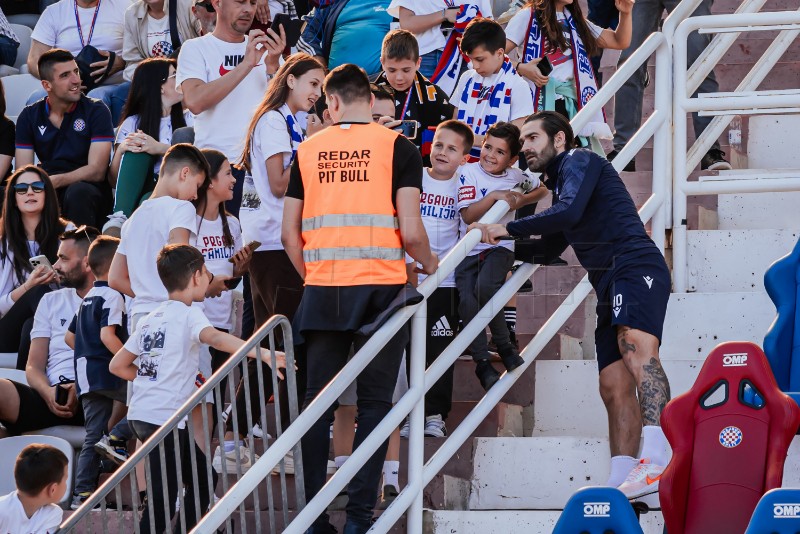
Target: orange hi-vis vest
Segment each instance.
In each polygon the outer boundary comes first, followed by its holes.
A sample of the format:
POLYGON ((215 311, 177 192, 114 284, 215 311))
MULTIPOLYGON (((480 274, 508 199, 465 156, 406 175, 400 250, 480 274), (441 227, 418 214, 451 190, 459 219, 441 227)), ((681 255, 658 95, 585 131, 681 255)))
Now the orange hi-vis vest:
POLYGON ((407 280, 404 251, 400 235, 397 213, 393 203, 392 172, 394 145, 399 133, 374 123, 364 124, 346 124, 330 127, 309 138, 299 146, 297 156, 304 189, 302 220, 303 255, 306 268, 305 284, 319 286, 343 286, 404 284, 407 280))

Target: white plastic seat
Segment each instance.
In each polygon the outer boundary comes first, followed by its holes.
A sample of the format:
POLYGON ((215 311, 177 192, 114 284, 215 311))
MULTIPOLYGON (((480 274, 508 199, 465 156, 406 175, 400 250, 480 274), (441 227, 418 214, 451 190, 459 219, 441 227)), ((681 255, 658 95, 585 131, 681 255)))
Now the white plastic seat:
MULTIPOLYGON (((0 379, 6 379, 11 380, 18 383, 28 385, 26 376, 25 372, 14 368, 0 368, 0 379)), ((5 354, 0 354, 0 356, 5 356, 5 354)))
POLYGON ((15 369, 17 362, 18 353, 0 353, 0 369, 15 369))
POLYGON ((16 458, 21 450, 28 445, 37 443, 51 445, 62 451, 67 456, 68 462, 67 490, 60 503, 67 503, 72 495, 74 459, 74 450, 68 442, 61 438, 43 435, 27 435, 25 436, 17 436, 0 439, 0 458, 4 458, 0 465, 0 495, 5 495, 15 490, 15 483, 13 473, 16 458))
POLYGON ((34 92, 42 88, 41 81, 29 74, 21 74, 3 77, 2 81, 4 88, 6 103, 6 116, 15 120, 25 106, 28 99, 34 92))
POLYGON ((17 57, 13 67, 19 69, 24 65, 26 65, 32 41, 32 29, 27 26, 19 24, 10 24, 10 25, 20 42, 20 45, 17 51, 17 57))

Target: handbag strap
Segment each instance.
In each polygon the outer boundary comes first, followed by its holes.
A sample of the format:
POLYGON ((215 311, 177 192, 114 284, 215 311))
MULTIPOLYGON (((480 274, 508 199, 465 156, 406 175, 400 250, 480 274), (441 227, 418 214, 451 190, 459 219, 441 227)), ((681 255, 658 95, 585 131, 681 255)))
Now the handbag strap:
POLYGON ((75 0, 73 5, 77 28, 82 48, 90 44, 97 19, 99 12, 101 4, 101 0, 98 0, 95 9, 93 16, 87 41, 85 43, 83 34, 82 27, 78 10, 77 0, 75 0))
POLYGON ((177 12, 179 0, 174 0, 174 5, 170 5, 168 10, 169 24, 171 42, 173 51, 177 50, 181 45, 177 27, 177 12))

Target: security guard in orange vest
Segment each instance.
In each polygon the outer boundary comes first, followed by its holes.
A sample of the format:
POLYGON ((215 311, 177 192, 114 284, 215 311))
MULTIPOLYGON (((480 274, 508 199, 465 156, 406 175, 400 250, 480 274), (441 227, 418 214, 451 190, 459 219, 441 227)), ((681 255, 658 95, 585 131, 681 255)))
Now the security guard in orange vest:
MULTIPOLYGON (((424 273, 435 273, 439 259, 432 253, 420 215, 419 201, 422 182, 422 159, 417 148, 397 132, 371 122, 372 95, 366 73, 350 63, 330 71, 323 84, 329 111, 335 124, 301 143, 292 169, 284 206, 282 239, 286 252, 307 285, 293 324, 298 343, 306 344, 308 380, 305 404, 309 404, 345 365, 352 347, 359 350, 369 338, 355 332, 371 322, 388 307, 407 282, 405 252, 419 263, 424 273)), ((358 376, 358 427, 353 445, 355 449, 389 412, 408 331, 404 327, 358 376)), ((364 533, 370 528, 386 451, 386 442, 351 481, 348 490, 346 534, 364 533)), ((302 439, 306 499, 312 498, 325 483, 329 443, 329 429, 337 404, 332 405, 302 439)), ((314 534, 335 532, 324 513, 307 532, 314 534)))

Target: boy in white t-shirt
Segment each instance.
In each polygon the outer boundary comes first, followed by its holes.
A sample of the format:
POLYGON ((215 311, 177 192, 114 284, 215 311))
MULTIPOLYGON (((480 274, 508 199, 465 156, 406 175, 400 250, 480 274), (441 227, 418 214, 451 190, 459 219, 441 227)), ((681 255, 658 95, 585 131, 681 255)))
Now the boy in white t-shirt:
POLYGON ((0 533, 48 534, 56 530, 63 518, 63 511, 56 503, 60 502, 67 490, 68 460, 64 453, 51 445, 39 444, 32 444, 25 447, 17 457, 14 469, 14 475, 16 490, 0 498, 0 533))
MULTIPOLYGON (((200 360, 201 343, 225 352, 234 353, 244 344, 242 340, 213 327, 201 310, 191 304, 204 301, 212 275, 207 271, 202 253, 191 245, 166 245, 160 252, 157 261, 158 273, 169 297, 140 321, 134 333, 108 365, 111 372, 124 379, 133 382, 133 392, 128 412, 129 423, 137 438, 144 443, 195 393, 200 360)), ((185 419, 179 425, 179 443, 174 443, 173 432, 164 439, 165 451, 178 450, 181 458, 181 477, 187 495, 185 512, 187 532, 196 524, 195 510, 201 514, 209 508, 209 489, 206 475, 197 477, 200 502, 194 500, 193 469, 202 474, 207 472, 207 456, 196 443, 190 443, 185 419), (191 446, 195 447, 195 466, 191 462, 191 446)), ((174 514, 178 489, 176 465, 171 461, 166 462, 167 503, 169 507, 169 518, 164 515, 164 496, 159 449, 155 448, 149 456, 152 485, 152 493, 143 513, 139 529, 144 533, 150 533, 149 505, 154 508, 156 532, 162 532, 174 514)), ((279 352, 278 367, 285 367, 285 357, 279 352)), ((269 352, 264 352, 262 358, 267 365, 271 365, 269 352)), ((253 349, 247 357, 258 357, 253 349)), ((216 473, 211 484, 216 485, 216 473)))
MULTIPOLYGON (((517 160, 521 146, 519 129, 511 123, 499 123, 490 128, 486 133, 479 162, 468 164, 463 167, 459 178, 458 209, 465 226, 478 221, 499 199, 507 202, 511 210, 499 222, 504 224, 514 219, 515 209, 536 202, 546 195, 547 191, 537 178, 531 178, 513 166, 517 160), (511 190, 524 181, 534 181, 530 186, 531 193, 525 194, 511 190)), ((483 243, 478 244, 456 269, 456 285, 458 289, 460 318, 465 325, 471 321, 504 283, 514 261, 513 242, 508 241, 501 245, 493 247, 483 243)), ((489 324, 493 339, 505 367, 509 372, 524 363, 516 347, 510 340, 510 333, 500 306, 497 313, 489 324)), ((481 332, 470 345, 469 349, 476 364, 476 373, 484 389, 488 390, 496 383, 500 375, 490 362, 486 332, 481 332)))

